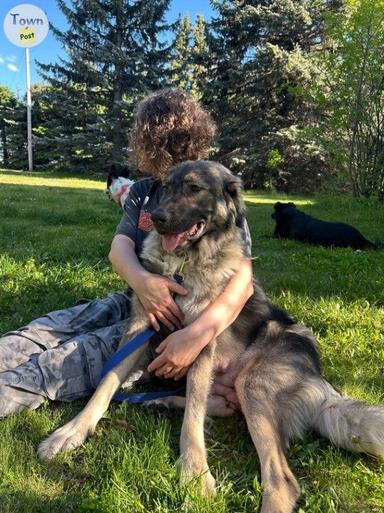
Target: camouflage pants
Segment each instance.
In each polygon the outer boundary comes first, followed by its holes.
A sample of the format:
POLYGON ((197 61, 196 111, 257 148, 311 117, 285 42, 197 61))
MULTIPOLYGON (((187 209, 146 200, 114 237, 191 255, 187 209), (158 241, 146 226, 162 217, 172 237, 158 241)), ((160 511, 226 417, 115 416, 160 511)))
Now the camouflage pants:
POLYGON ((9 332, 0 339, 0 418, 25 409, 36 409, 46 398, 67 402, 90 395, 99 382, 103 364, 116 350, 128 320, 130 308, 130 298, 123 292, 116 292, 103 299, 99 299, 66 309, 53 312, 33 321, 26 326, 16 331, 9 332))

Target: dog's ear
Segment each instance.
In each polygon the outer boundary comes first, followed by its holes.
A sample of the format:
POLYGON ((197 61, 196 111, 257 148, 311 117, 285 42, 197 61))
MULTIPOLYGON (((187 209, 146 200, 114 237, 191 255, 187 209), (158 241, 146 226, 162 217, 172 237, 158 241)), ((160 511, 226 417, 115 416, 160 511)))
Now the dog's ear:
POLYGON ((291 202, 289 202, 288 205, 293 207, 296 208, 296 207, 295 203, 291 202))
POLYGON ((227 204, 232 203, 235 208, 235 215, 236 225, 241 219, 245 213, 245 205, 243 201, 242 194, 242 180, 238 177, 231 174, 226 176, 224 180, 224 195, 227 201, 227 204))
POLYGON ((118 175, 117 171, 116 166, 115 164, 111 164, 109 173, 108 178, 112 180, 118 178, 119 175, 118 175))
POLYGON ((274 205, 274 210, 276 210, 281 206, 281 202, 279 201, 277 201, 274 205))

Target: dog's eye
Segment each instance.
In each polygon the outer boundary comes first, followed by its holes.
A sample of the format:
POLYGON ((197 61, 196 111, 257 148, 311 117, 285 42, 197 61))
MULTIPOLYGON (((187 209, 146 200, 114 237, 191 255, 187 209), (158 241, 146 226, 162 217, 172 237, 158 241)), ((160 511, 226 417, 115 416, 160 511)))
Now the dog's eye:
POLYGON ((164 192, 168 192, 170 189, 170 185, 168 183, 164 183, 162 186, 163 193, 164 192))
POLYGON ((196 193, 201 191, 202 189, 203 188, 195 184, 191 184, 190 186, 190 190, 193 192, 197 192, 196 193))

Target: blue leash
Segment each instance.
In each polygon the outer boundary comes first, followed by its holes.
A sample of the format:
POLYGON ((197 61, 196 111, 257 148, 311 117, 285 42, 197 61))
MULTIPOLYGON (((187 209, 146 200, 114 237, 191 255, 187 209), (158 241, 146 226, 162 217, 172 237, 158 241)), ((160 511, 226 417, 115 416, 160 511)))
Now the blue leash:
MULTIPOLYGON (((151 328, 148 328, 137 335, 128 342, 107 361, 104 365, 101 374, 101 379, 127 357, 142 346, 155 334, 155 330, 151 328)), ((177 395, 184 389, 182 388, 170 391, 154 392, 133 393, 119 392, 114 395, 113 400, 119 402, 125 401, 131 404, 139 404, 151 400, 177 395)), ((183 281, 182 275, 175 273, 173 277, 177 283, 181 284, 183 281)))
POLYGON ((138 349, 143 345, 149 340, 151 336, 155 334, 155 330, 151 328, 147 328, 146 330, 140 333, 130 340, 105 363, 102 370, 101 378, 104 378, 107 373, 115 367, 122 361, 131 354, 138 349))

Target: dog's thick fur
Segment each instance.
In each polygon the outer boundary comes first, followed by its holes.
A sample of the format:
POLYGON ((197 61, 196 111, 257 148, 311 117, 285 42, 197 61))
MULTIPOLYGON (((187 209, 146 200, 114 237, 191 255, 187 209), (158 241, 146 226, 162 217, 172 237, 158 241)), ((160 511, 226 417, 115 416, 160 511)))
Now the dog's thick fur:
MULTIPOLYGON (((230 370, 222 378, 233 380, 243 413, 260 460, 263 489, 262 513, 291 513, 299 495, 299 486, 287 463, 285 453, 290 441, 301 436, 307 429, 314 429, 340 446, 352 451, 383 455, 384 409, 380 406, 371 406, 342 396, 321 376, 317 344, 310 330, 297 324, 284 312, 270 303, 256 282, 253 294, 235 322, 202 351, 188 372, 186 398, 176 397, 161 400, 162 405, 185 407, 180 443, 183 481, 200 475, 203 492, 214 493, 214 479, 209 470, 204 440, 204 420, 206 413, 226 415, 228 411, 224 398, 210 395, 210 387, 216 369, 222 360, 230 359, 230 370)), ((219 295, 240 264, 243 254, 237 223, 243 212, 240 181, 221 165, 206 161, 184 163, 175 167, 166 180, 163 202, 152 215, 156 229, 147 237, 142 259, 149 270, 172 277, 187 257, 184 269, 184 286, 190 291, 186 297, 177 296, 176 300, 184 313, 186 325, 191 323, 212 300, 219 295), (171 252, 165 251, 174 243, 176 237, 180 244, 171 252), (198 227, 199 237, 194 239, 198 227)), ((40 458, 49 459, 59 452, 79 446, 94 430, 115 392, 128 377, 141 366, 147 365, 147 352, 144 346, 107 374, 83 411, 69 423, 56 431, 39 446, 40 458)), ((147 321, 139 301, 134 295, 131 320, 122 344, 147 326, 147 321)))
POLYGON ((382 245, 373 243, 368 240, 355 228, 348 224, 340 222, 328 222, 317 219, 297 209, 293 202, 285 203, 277 202, 274 206, 274 211, 271 217, 276 220, 276 224, 273 236, 276 238, 286 238, 319 245, 326 247, 350 247, 354 249, 379 249, 382 245))

